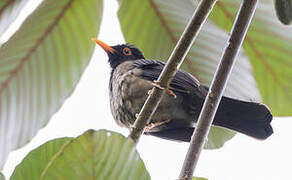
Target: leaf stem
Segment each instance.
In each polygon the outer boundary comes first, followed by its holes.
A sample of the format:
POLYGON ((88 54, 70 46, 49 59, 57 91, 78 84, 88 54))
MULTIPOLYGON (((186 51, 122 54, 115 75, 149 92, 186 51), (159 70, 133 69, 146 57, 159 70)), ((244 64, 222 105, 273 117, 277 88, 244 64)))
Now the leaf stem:
MULTIPOLYGON (((166 64, 159 77, 157 81, 161 87, 168 87, 175 74, 179 68, 187 54, 199 32, 216 2, 216 0, 201 0, 199 5, 193 15, 176 45, 166 64)), ((151 92, 152 92, 148 97, 143 106, 135 122, 130 131, 129 137, 137 143, 140 137, 144 130, 145 125, 150 122, 150 118, 151 119, 160 102, 162 97, 166 91, 165 89, 160 89, 154 86, 151 92)))
POLYGON ((179 178, 181 180, 191 180, 193 173, 198 161, 199 157, 204 145, 209 131, 214 117, 216 112, 229 77, 236 58, 248 29, 256 8, 257 0, 243 0, 238 14, 234 23, 231 31, 231 35, 228 41, 227 46, 224 52, 219 65, 214 76, 213 80, 199 117, 197 126, 191 140, 189 149, 186 156, 179 178))

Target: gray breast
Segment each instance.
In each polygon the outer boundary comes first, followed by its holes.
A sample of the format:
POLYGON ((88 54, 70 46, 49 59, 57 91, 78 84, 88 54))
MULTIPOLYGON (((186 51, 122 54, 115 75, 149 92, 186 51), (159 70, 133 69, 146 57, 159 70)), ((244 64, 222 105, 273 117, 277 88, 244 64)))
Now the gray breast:
POLYGON ((112 73, 110 84, 110 103, 111 111, 115 120, 120 126, 124 126, 129 127, 135 121, 136 117, 136 113, 138 113, 143 105, 147 97, 147 93, 152 87, 151 82, 143 79, 139 78, 141 71, 140 69, 133 68, 132 61, 128 61, 123 63, 116 67, 112 73))
MULTIPOLYGON (((129 127, 135 122, 136 116, 140 111, 147 97, 147 93, 153 86, 152 82, 148 80, 141 78, 141 69, 136 68, 132 67, 133 61, 128 61, 119 65, 112 73, 110 83, 110 101, 111 111, 116 122, 121 126, 129 127)), ((173 96, 166 93, 163 97, 159 106, 150 121, 152 123, 170 121, 172 125, 170 126, 188 127, 193 124, 195 119, 193 114, 188 111, 186 107, 191 107, 191 103, 193 102, 191 95, 186 102, 182 93, 177 93, 177 97, 175 99, 173 96)), ((165 128, 168 128, 168 123, 167 123, 150 130, 152 131, 158 131, 165 128)))

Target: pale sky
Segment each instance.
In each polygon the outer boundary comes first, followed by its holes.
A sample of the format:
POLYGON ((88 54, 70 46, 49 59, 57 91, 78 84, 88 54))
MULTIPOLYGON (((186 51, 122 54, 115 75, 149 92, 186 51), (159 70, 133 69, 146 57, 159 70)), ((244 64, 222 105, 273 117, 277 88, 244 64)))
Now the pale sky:
MULTIPOLYGON (((223 148, 216 150, 203 150, 201 156, 194 175, 207 178, 210 180, 245 180, 249 179, 258 180, 292 179, 291 167, 292 157, 291 153, 292 149, 290 135, 292 124, 292 118, 274 118, 272 124, 274 129, 274 133, 271 137, 264 141, 259 141, 243 135, 239 134, 234 138, 226 143, 223 148)), ((49 140, 59 137, 70 136, 76 137, 89 129, 107 129, 122 133, 127 137, 128 133, 126 129, 118 127, 112 118, 109 107, 108 87, 110 70, 107 60, 107 56, 101 48, 97 47, 88 67, 84 73, 79 83, 71 97, 67 99, 62 107, 52 118, 47 126, 39 131, 35 138, 28 144, 22 148, 10 154, 4 168, 3 172, 7 178, 11 175, 16 165, 33 149, 49 140)), ((188 143, 181 143, 168 141, 153 137, 147 136, 143 136, 138 145, 138 150, 153 180, 173 180, 178 178, 185 155, 188 148, 188 143)), ((120 44, 125 42, 121 32, 116 14, 118 7, 117 0, 106 0, 104 3, 104 14, 98 38, 111 45, 120 44)))

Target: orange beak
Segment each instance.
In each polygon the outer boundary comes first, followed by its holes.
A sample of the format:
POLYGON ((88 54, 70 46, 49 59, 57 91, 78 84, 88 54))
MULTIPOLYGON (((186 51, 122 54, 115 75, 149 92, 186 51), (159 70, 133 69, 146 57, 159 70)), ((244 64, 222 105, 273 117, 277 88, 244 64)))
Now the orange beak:
POLYGON ((96 44, 97 44, 101 47, 108 53, 115 53, 116 51, 111 47, 105 43, 101 41, 96 38, 92 38, 92 41, 96 42, 96 44))

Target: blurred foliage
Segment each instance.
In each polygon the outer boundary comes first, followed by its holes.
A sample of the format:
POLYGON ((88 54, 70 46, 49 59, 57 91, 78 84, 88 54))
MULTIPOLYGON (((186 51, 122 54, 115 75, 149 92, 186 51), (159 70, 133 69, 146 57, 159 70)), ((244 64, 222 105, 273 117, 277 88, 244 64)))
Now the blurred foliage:
MULTIPOLYGON (((0 38, 3 34, 15 20, 21 11, 25 6, 29 0, 1 0, 0 3, 0 38)), ((0 41, 0 47, 1 45, 2 41, 1 43, 0 41)))
MULTIPOLYGON (((87 66, 92 55, 95 45, 89 38, 96 36, 98 32, 102 14, 102 0, 75 1, 69 0, 44 0, 31 15, 28 16, 21 26, 9 40, 0 47, 0 135, 0 170, 3 165, 9 152, 28 143, 30 139, 34 137, 38 130, 46 125, 53 114, 58 111, 66 99, 74 90, 84 70, 87 66)), ((5 8, 12 8, 8 6, 5 8)))
POLYGON ((52 179, 56 180, 61 179, 79 180, 84 179, 96 179, 103 180, 108 179, 131 180, 150 180, 150 176, 145 168, 144 164, 136 150, 133 141, 124 137, 120 134, 104 130, 95 131, 93 130, 89 130, 82 135, 76 138, 61 138, 50 141, 30 152, 21 163, 17 166, 11 179, 15 180, 52 179))
POLYGON ((63 147, 73 139, 74 138, 59 138, 47 142, 29 153, 15 169, 10 179, 13 180, 21 180, 19 179, 26 180, 39 180, 43 171, 52 160, 57 153, 62 150, 62 146, 63 147))
MULTIPOLYGON (((292 28, 288 28, 280 23, 279 22, 275 14, 273 2, 272 0, 260 0, 258 3, 257 9, 246 37, 243 46, 248 56, 253 67, 253 73, 255 78, 264 104, 268 105, 274 116, 292 116, 292 50, 292 28)), ((223 0, 218 1, 210 17, 211 20, 217 25, 223 29, 230 30, 241 2, 241 0, 223 0)))

